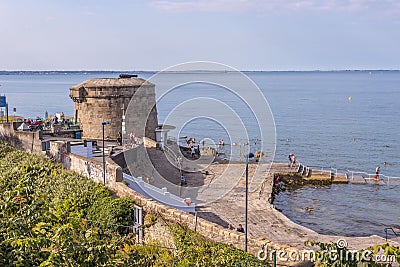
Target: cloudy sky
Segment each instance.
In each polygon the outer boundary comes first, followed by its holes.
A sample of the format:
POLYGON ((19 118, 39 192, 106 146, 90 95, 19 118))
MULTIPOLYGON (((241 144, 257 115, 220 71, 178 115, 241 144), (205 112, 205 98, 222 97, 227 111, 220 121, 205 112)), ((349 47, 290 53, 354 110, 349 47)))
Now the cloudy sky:
POLYGON ((300 0, 151 0, 147 1, 121 0, 0 0, 0 70, 160 70, 175 64, 197 60, 214 61, 230 65, 241 70, 327 70, 350 69, 400 69, 400 0, 300 0))

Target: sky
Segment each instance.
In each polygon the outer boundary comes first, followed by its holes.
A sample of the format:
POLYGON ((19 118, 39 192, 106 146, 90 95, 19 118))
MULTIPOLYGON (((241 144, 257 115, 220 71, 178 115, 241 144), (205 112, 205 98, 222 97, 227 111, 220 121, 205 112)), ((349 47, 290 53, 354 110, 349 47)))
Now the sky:
POLYGON ((335 70, 358 69, 400 69, 400 0, 305 0, 301 1, 285 0, 145 0, 0 0, 0 70, 161 70, 173 65, 190 61, 213 61, 229 65, 240 70, 335 70))

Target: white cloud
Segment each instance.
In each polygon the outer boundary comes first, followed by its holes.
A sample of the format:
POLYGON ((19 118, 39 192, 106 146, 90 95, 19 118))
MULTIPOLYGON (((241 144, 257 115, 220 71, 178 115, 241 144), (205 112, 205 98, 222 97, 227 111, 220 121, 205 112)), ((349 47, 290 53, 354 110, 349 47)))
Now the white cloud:
POLYGON ((154 8, 160 10, 170 12, 200 11, 207 12, 239 12, 244 10, 248 10, 253 5, 251 0, 199 0, 201 1, 189 0, 185 1, 185 0, 180 1, 178 0, 160 0, 158 1, 152 1, 150 5, 154 8))
POLYGON ((299 0, 297 1, 289 0, 206 0, 154 0, 150 2, 150 7, 166 12, 177 12, 198 11, 202 12, 239 13, 248 11, 269 14, 288 14, 300 12, 336 12, 359 13, 366 12, 378 15, 399 15, 400 11, 400 2, 397 0, 315 0, 299 0))

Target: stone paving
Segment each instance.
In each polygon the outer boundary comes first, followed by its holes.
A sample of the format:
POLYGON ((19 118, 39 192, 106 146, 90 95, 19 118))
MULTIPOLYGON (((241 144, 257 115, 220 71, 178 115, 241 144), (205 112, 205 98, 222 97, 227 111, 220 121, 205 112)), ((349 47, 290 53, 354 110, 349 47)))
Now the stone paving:
MULTIPOLYGON (((284 246, 295 247, 301 249, 308 248, 304 245, 305 241, 312 240, 322 242, 334 242, 345 238, 350 248, 355 249, 365 248, 372 245, 386 243, 385 239, 379 236, 361 237, 348 237, 323 235, 293 222, 268 202, 272 191, 274 173, 292 173, 297 172, 297 167, 289 168, 287 163, 273 163, 271 167, 267 164, 257 164, 253 161, 249 166, 249 182, 258 181, 260 185, 249 193, 248 231, 249 237, 260 239, 284 246)), ((199 162, 198 169, 204 170, 200 172, 186 173, 189 187, 194 186, 202 186, 198 196, 201 201, 196 201, 196 210, 198 210, 198 216, 223 226, 244 224, 245 198, 245 163, 235 163, 205 164, 199 162), (229 177, 239 175, 239 181, 232 189, 228 188, 229 177), (223 178, 219 177, 224 174, 223 178)), ((163 176, 174 177, 176 181, 179 176, 178 170, 168 162, 164 164, 163 156, 161 151, 151 151, 152 163, 163 176)), ((150 182, 160 188, 166 185, 154 175, 150 182)), ((190 197, 189 191, 185 192, 185 186, 182 192, 171 192, 184 197, 190 197)), ((399 246, 399 242, 391 241, 394 245, 399 246)), ((177 182, 172 179, 170 182, 177 182)))
MULTIPOLYGON (((274 163, 270 171, 264 171, 264 181, 258 189, 249 194, 248 231, 248 236, 268 240, 274 243, 302 249, 306 248, 304 241, 311 240, 325 242, 337 242, 340 238, 347 241, 349 248, 356 249, 364 248, 373 245, 386 243, 385 239, 375 235, 368 237, 355 237, 331 236, 319 234, 305 227, 299 225, 293 222, 280 212, 273 207, 268 201, 272 191, 273 181, 272 182, 273 173, 284 173, 295 172, 297 168, 288 168, 287 163, 274 163)), ((236 226, 240 223, 244 225, 245 197, 245 177, 244 175, 236 187, 223 197, 216 201, 205 204, 198 208, 198 212, 199 216, 227 227, 229 223, 236 226)), ((210 165, 210 172, 218 172, 218 170, 224 166, 214 166, 210 165)), ((245 164, 238 164, 234 167, 239 171, 245 169, 245 164)), ((249 168, 249 177, 254 171, 256 164, 251 164, 249 168)), ((399 246, 399 242, 389 241, 394 245, 399 246)))

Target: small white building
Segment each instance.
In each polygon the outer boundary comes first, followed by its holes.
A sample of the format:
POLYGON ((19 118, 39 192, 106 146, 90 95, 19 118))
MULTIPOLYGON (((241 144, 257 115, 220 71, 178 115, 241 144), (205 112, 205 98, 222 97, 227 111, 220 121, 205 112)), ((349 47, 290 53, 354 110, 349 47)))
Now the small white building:
POLYGON ((160 124, 162 125, 158 125, 157 129, 155 130, 156 134, 156 141, 158 145, 158 147, 162 150, 165 148, 163 147, 167 145, 168 133, 171 130, 173 130, 177 127, 170 125, 166 125, 160 124))

